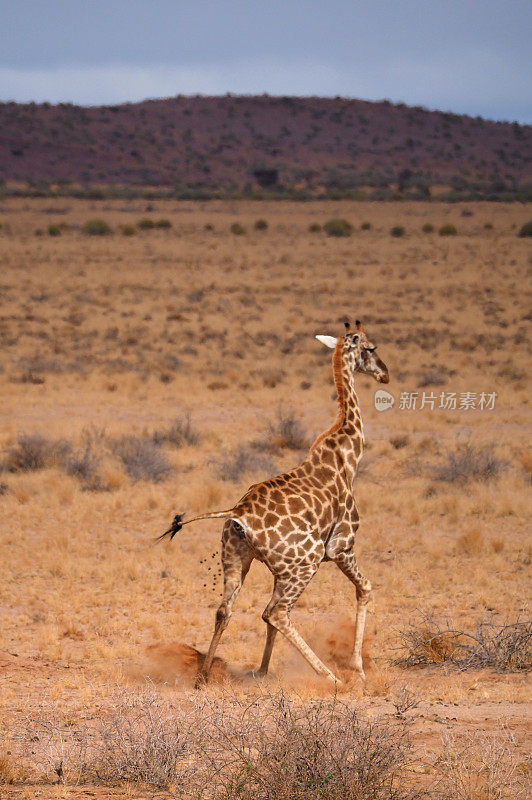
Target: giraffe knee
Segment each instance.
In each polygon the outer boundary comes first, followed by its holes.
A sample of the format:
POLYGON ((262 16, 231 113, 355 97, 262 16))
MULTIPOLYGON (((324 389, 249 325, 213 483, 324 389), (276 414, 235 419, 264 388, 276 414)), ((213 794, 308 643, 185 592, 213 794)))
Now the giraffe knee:
POLYGON ((372 585, 368 579, 364 578, 361 582, 356 584, 356 594, 358 602, 364 605, 369 602, 370 596, 372 589, 372 585))
POLYGON ((225 603, 222 603, 217 610, 216 615, 216 624, 219 625, 226 624, 230 616, 230 612, 225 603))

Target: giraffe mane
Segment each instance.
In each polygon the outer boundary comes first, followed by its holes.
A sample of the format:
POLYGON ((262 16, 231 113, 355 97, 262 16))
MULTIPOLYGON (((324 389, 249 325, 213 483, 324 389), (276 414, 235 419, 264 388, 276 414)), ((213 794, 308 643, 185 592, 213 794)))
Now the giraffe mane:
POLYGON ((345 415, 345 394, 342 371, 343 364, 342 359, 342 350, 344 337, 338 337, 333 356, 333 375, 337 392, 338 411, 336 420, 331 427, 319 435, 309 450, 313 451, 321 441, 331 434, 335 432, 340 428, 344 421, 345 415))

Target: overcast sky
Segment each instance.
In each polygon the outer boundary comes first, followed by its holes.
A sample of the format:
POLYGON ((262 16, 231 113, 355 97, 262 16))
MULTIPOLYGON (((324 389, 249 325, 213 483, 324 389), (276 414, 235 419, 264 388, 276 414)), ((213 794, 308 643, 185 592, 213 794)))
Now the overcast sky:
POLYGON ((67 102, 83 104, 109 104, 182 94, 222 94, 226 93, 343 96, 374 100, 383 99, 497 119, 532 123, 532 81, 531 56, 532 4, 531 0, 205 0, 0 0, 0 100, 67 102))

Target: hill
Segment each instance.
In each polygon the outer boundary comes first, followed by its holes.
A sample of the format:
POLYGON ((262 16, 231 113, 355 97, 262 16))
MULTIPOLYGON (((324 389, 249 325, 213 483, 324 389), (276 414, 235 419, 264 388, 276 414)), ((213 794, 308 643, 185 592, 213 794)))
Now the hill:
POLYGON ((0 103, 0 178, 6 186, 46 194, 55 183, 63 193, 99 187, 168 187, 171 194, 186 196, 274 193, 300 196, 357 197, 365 189, 365 196, 386 197, 392 192, 427 198, 435 186, 444 186, 459 197, 507 197, 523 191, 531 177, 531 126, 490 121, 393 103, 342 99, 227 95, 218 97, 184 96, 114 106, 86 107, 68 105, 0 103))

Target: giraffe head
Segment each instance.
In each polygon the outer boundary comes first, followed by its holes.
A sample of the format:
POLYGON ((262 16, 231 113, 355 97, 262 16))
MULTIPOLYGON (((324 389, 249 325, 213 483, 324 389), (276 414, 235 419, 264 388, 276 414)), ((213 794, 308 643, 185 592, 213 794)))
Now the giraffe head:
MULTIPOLYGON (((379 383, 389 383, 389 374, 386 366, 376 353, 376 345, 370 341, 360 321, 356 320, 354 332, 348 322, 344 323, 346 328, 345 334, 341 339, 340 347, 343 361, 351 366, 352 372, 360 372, 373 376, 379 383)), ((335 349, 339 340, 334 337, 319 335, 315 337, 331 349, 335 349)))

